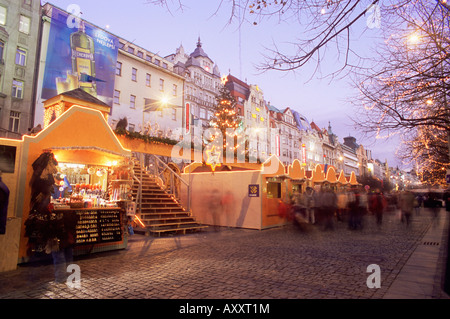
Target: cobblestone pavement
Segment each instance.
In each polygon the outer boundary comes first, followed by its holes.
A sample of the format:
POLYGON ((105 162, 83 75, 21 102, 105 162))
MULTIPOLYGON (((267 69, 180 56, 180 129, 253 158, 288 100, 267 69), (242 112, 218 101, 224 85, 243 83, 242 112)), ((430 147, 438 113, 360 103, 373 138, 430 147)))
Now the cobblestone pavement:
MULTIPOLYGON (((428 210, 423 209, 419 215, 414 215, 412 223, 409 227, 397 220, 395 212, 386 213, 382 227, 377 227, 373 216, 365 216, 365 228, 359 231, 349 230, 344 222, 337 222, 334 230, 325 231, 320 226, 312 225, 302 232, 290 225, 261 231, 245 229, 213 229, 200 233, 162 238, 155 238, 138 235, 129 236, 128 249, 76 257, 74 261, 81 269, 81 288, 69 288, 65 283, 54 283, 53 265, 49 262, 19 265, 17 270, 0 273, 0 299, 31 299, 52 298, 61 299, 74 298, 78 299, 91 298, 111 299, 115 298, 212 299, 325 299, 333 298, 346 299, 377 299, 382 298, 411 254, 418 245, 426 232, 435 222, 428 210), (381 270, 381 288, 368 288, 366 282, 369 275, 366 268, 371 264, 378 264, 381 270)), ((447 212, 441 208, 440 217, 447 212)))

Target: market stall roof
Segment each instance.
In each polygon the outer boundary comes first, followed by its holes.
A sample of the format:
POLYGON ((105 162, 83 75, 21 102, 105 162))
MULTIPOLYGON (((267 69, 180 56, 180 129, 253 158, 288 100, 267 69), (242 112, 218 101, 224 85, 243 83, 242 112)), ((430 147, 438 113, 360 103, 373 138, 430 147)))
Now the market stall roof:
POLYGON ((326 177, 326 181, 327 181, 334 184, 335 183, 339 182, 338 181, 336 177, 336 172, 333 166, 329 166, 327 172, 326 177))
POLYGON ((324 182, 326 178, 321 165, 319 164, 317 164, 314 171, 313 170, 312 177, 312 181, 316 183, 323 182, 324 182))
POLYGON ((70 91, 64 92, 46 100, 44 103, 44 129, 55 119, 59 117, 70 108, 75 105, 86 107, 100 111, 106 119, 107 119, 111 109, 109 105, 81 89, 79 88, 70 91))
POLYGON ((97 164, 108 165, 110 162, 117 161, 124 157, 131 157, 131 152, 123 147, 106 121, 101 111, 87 107, 75 105, 71 107, 37 135, 32 137, 26 137, 25 141, 42 146, 41 150, 49 150, 53 152, 59 162, 73 162, 87 164, 97 164))
POLYGON ((295 159, 292 164, 288 166, 288 174, 292 180, 303 180, 306 178, 305 171, 300 162, 298 159, 295 159))

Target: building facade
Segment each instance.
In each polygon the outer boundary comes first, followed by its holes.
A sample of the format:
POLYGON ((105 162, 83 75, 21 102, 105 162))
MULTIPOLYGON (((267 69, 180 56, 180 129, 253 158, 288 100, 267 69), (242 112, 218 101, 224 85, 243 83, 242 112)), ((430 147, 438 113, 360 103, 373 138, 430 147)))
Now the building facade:
POLYGON ((186 115, 184 126, 186 129, 186 120, 190 129, 194 128, 201 131, 195 133, 196 138, 202 136, 204 130, 208 128, 211 120, 215 114, 216 106, 216 96, 219 92, 219 88, 221 84, 221 75, 218 67, 210 57, 206 53, 202 47, 201 39, 199 37, 195 49, 190 55, 186 54, 182 45, 177 49, 175 53, 167 56, 166 59, 174 65, 174 71, 178 74, 184 77, 185 81, 184 96, 186 104, 189 104, 189 111, 186 115))
MULTIPOLYGON (((61 74, 46 82, 49 73, 60 71, 58 66, 48 69, 48 64, 53 62, 51 51, 72 50, 71 57, 79 55, 68 40, 69 35, 85 33, 89 40, 88 27, 95 32, 94 45, 108 51, 109 59, 99 61, 109 73, 92 73, 87 75, 90 80, 84 82, 78 73, 77 83, 84 89, 88 88, 98 98, 112 107, 107 121, 114 130, 120 119, 127 118, 127 130, 179 141, 188 134, 202 142, 203 131, 208 128, 216 110, 216 99, 221 85, 225 85, 236 99, 236 112, 242 123, 250 159, 263 161, 272 154, 277 155, 284 165, 289 165, 297 158, 306 170, 314 170, 317 165, 332 166, 348 175, 354 172, 358 177, 370 173, 369 168, 378 175, 381 170, 362 145, 357 145, 355 137, 347 136, 341 144, 329 125, 327 129, 320 127, 290 107, 279 109, 267 102, 262 89, 257 84, 248 84, 230 74, 225 78, 220 75, 219 68, 206 53, 199 38, 193 53, 187 54, 183 46, 178 47, 173 54, 163 57, 84 21, 77 27, 65 26, 68 13, 47 3, 42 9, 42 16, 39 72, 37 76, 35 123, 43 122, 42 105, 50 91, 56 95, 61 74), (55 30, 62 30, 66 33, 59 37, 55 30), (55 42, 60 41, 65 38, 55 50, 55 42), (56 89, 50 90, 49 84, 56 85, 56 89), (102 93, 101 87, 110 89, 102 93), (60 25, 55 28, 58 18, 60 25), (97 91, 92 90, 96 85, 97 91)), ((9 61, 12 57, 22 64, 22 49, 30 49, 10 42, 13 32, 1 27, 2 20, 6 24, 13 13, 25 22, 17 26, 18 41, 23 44, 29 39, 22 34, 28 22, 32 25, 41 19, 24 19, 27 8, 36 11, 35 1, 24 1, 16 5, 19 10, 4 10, 0 7, 0 43, 0 51, 9 61)), ((7 102, 6 84, 14 81, 14 76, 8 75, 6 64, 0 64, 2 91, 0 108, 3 131, 28 130, 31 120, 25 120, 25 115, 17 116, 7 102), (8 130, 9 126, 15 130, 8 130)), ((69 56, 66 75, 69 81, 76 61, 69 56)), ((103 57, 93 51, 91 56, 81 55, 86 60, 103 57)), ((26 65, 33 64, 26 52, 26 65)), ((20 65, 14 65, 13 73, 20 69, 20 65)), ((26 106, 33 114, 32 102, 26 106)), ((5 8, 9 1, 0 0, 5 8)), ((33 92, 26 87, 21 93, 33 92)), ((39 29, 39 25, 35 28, 31 26, 29 32, 39 29)), ((19 103, 17 96, 12 102, 19 103)))
POLYGON ((34 125, 34 103, 36 91, 35 80, 40 28, 41 6, 39 0, 0 0, 0 137, 15 138, 21 138, 22 134, 27 134, 34 125))
POLYGON ((142 134, 179 140, 182 134, 184 110, 184 77, 174 71, 174 67, 172 62, 136 45, 130 43, 123 39, 119 39, 119 45, 114 84, 114 96, 111 115, 109 122, 113 128, 121 118, 127 117, 129 131, 138 131, 142 134))

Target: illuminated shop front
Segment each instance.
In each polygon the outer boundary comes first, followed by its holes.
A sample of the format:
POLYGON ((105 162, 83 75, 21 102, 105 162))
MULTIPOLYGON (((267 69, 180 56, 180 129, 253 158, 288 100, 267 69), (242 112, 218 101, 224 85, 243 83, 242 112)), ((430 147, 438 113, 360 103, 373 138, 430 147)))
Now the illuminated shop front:
POLYGON ((34 190, 31 181, 35 174, 37 160, 46 155, 54 159, 51 171, 55 182, 50 200, 50 210, 56 216, 77 215, 74 254, 78 254, 124 248, 127 244, 126 219, 126 204, 131 201, 131 190, 133 179, 131 152, 123 147, 105 119, 110 110, 98 100, 84 101, 69 94, 69 96, 59 95, 45 103, 46 110, 53 113, 56 104, 62 112, 53 118, 44 129, 34 136, 24 136, 21 141, 0 140, 1 144, 15 146, 14 172, 6 176, 11 192, 11 206, 8 210, 8 219, 20 221, 16 226, 7 224, 7 232, 5 241, 9 243, 5 249, 0 249, 0 256, 4 261, 8 259, 11 264, 29 261, 35 247, 30 247, 30 237, 27 233, 27 225, 31 223, 29 217, 35 213, 33 203, 34 190))

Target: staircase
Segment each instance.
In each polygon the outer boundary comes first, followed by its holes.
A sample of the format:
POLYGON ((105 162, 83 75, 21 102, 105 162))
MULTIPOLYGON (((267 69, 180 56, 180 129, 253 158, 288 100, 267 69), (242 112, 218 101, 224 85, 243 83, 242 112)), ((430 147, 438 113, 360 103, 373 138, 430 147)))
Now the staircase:
MULTIPOLYGON (((142 170, 142 208, 139 214, 139 200, 136 204, 136 211, 141 221, 145 224, 145 228, 141 226, 133 230, 137 233, 143 233, 147 235, 158 236, 172 234, 185 234, 188 232, 200 231, 208 226, 198 224, 188 211, 183 208, 172 195, 166 192, 156 181, 155 177, 142 170)), ((141 174, 141 166, 139 160, 134 160, 134 173, 136 177, 140 178, 141 174)), ((139 183, 133 183, 132 192, 134 198, 138 199, 139 183)))

